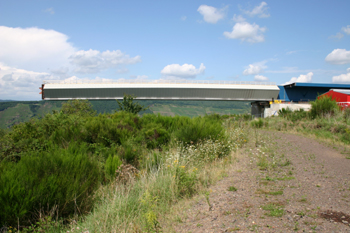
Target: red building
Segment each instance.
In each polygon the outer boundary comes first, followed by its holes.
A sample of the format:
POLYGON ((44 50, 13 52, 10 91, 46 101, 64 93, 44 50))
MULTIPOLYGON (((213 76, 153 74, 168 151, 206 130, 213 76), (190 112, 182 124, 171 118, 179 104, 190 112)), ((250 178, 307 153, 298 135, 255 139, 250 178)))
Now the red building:
POLYGON ((350 107, 350 90, 346 89, 331 89, 331 90, 324 94, 320 96, 329 96, 336 101, 339 106, 341 106, 341 110, 342 109, 349 107, 350 107))

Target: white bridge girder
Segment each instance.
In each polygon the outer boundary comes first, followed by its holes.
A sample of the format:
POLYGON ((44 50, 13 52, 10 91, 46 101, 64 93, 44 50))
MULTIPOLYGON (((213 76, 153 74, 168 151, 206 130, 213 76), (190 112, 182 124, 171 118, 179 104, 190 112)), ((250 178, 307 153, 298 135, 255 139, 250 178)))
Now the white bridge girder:
POLYGON ((185 83, 163 82, 151 82, 133 83, 129 82, 105 83, 61 83, 45 82, 42 86, 42 99, 47 100, 92 99, 122 99, 125 94, 133 95, 140 99, 154 100, 158 99, 163 100, 221 100, 244 101, 270 101, 277 98, 279 91, 277 84, 268 83, 246 82, 233 82, 223 81, 219 82, 195 81, 185 83))

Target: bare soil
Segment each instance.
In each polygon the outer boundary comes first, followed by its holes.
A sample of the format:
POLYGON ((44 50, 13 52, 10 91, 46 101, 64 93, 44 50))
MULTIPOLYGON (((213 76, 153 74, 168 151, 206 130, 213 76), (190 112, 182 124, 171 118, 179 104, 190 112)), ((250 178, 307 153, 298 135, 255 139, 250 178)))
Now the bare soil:
POLYGON ((277 132, 260 131, 257 137, 251 140, 237 155, 237 160, 228 172, 227 176, 211 187, 211 193, 207 198, 203 195, 195 199, 188 209, 184 211, 182 216, 173 227, 175 232, 320 232, 350 232, 350 163, 349 154, 339 146, 333 147, 321 142, 303 136, 277 132), (264 162, 268 161, 268 166, 264 162))

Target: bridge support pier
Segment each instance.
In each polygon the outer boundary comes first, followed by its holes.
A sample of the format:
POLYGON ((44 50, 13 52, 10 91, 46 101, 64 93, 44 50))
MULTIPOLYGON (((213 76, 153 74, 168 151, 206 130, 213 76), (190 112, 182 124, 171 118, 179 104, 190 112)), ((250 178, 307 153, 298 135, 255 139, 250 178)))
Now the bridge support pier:
POLYGON ((256 101, 251 103, 251 114, 253 118, 264 118, 265 116, 264 117, 265 108, 269 108, 270 105, 268 101, 256 101))

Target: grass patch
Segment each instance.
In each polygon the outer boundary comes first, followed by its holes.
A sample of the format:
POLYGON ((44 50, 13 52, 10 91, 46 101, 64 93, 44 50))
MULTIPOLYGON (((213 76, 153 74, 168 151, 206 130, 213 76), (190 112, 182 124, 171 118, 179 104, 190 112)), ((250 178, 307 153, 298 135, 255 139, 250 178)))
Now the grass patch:
POLYGON ((279 217, 283 216, 284 212, 284 205, 280 203, 270 203, 261 207, 264 210, 269 212, 265 214, 268 216, 275 217, 279 217))
POLYGON ((228 189, 228 191, 237 191, 237 188, 233 187, 235 186, 230 186, 228 189))
POLYGON ((283 195, 283 191, 282 190, 276 191, 269 191, 262 189, 258 189, 256 192, 256 194, 260 194, 271 195, 283 195))

